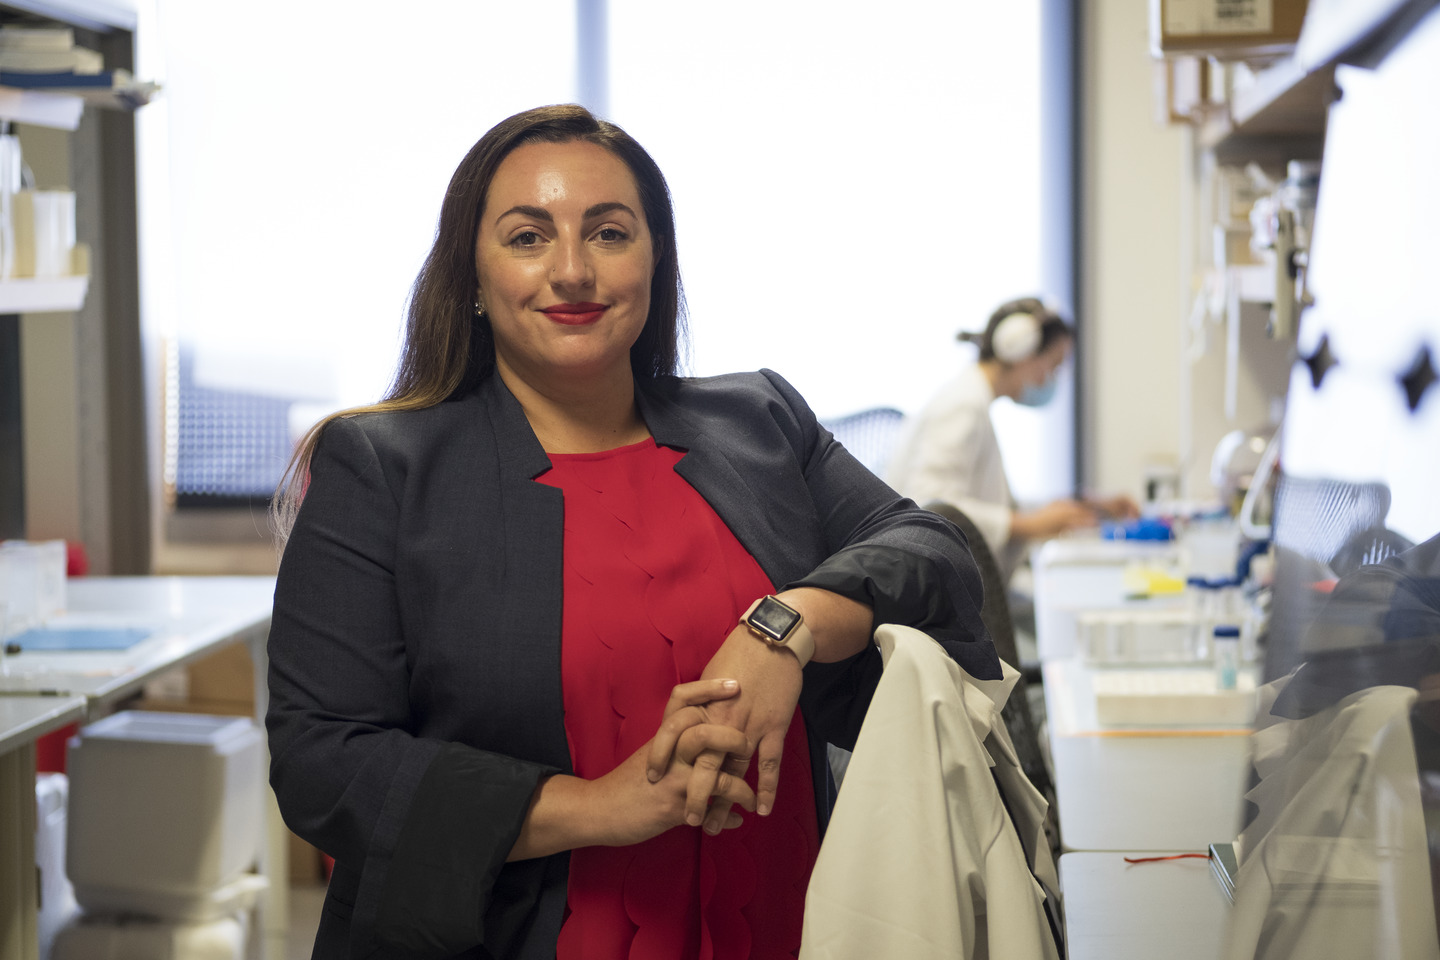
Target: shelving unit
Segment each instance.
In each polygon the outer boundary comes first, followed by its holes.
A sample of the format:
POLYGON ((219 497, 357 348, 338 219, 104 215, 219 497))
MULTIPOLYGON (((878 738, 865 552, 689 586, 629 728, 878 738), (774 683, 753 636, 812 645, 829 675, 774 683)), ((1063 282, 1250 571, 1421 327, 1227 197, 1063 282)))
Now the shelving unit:
POLYGON ((0 282, 0 314, 38 313, 75 311, 83 306, 90 279, 87 275, 53 278, 19 278, 0 282))
POLYGON ((134 72, 136 12, 130 0, 0 0, 0 24, 73 30, 75 46, 99 53, 110 78, 103 87, 40 89, 0 84, 0 117, 14 124, 37 187, 75 192, 77 256, 68 277, 11 279, 0 283, 0 537, 64 538, 86 544, 92 574, 133 574, 150 572, 150 547, 145 376, 139 321, 134 107, 145 98, 128 97, 134 72))
POLYGON ((78 128, 85 102, 80 96, 45 91, 25 90, 0 86, 0 118, 8 121, 73 131, 78 128))
MULTIPOLYGON (((26 89, 0 85, 0 121, 38 126, 73 132, 79 128, 81 118, 87 105, 113 110, 134 110, 148 102, 158 88, 155 84, 139 81, 129 81, 110 88, 62 88, 50 90, 26 89)), ((80 248, 75 261, 81 267, 74 276, 51 278, 13 278, 0 281, 0 315, 75 311, 82 307, 89 287, 88 252, 80 248)))
POLYGON ((1319 157, 1323 146, 1327 110, 1334 97, 1334 63, 1309 71, 1293 58, 1287 58, 1258 71, 1250 84, 1236 90, 1223 113, 1208 120, 1199 130, 1197 141, 1201 148, 1213 151, 1218 161, 1224 163, 1319 157))

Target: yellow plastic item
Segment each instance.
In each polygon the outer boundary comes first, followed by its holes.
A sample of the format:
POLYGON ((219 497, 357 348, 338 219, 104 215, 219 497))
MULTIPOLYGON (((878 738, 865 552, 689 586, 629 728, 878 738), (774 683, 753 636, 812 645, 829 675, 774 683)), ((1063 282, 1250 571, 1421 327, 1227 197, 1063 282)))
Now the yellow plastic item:
POLYGON ((1127 568, 1123 575, 1123 584, 1126 594, 1132 597, 1178 594, 1184 591, 1185 581, 1165 571, 1137 566, 1127 568))

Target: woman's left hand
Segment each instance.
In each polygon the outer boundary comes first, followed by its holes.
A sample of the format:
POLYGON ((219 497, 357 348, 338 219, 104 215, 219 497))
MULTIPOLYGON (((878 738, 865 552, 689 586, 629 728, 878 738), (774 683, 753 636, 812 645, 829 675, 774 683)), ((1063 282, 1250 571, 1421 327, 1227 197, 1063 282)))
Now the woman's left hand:
MULTIPOLYGON (((753 756, 758 764, 756 794, 758 815, 767 815, 774 805, 786 733, 793 718, 802 688, 802 668, 793 652, 767 643, 752 633, 743 624, 733 628, 703 672, 702 677, 734 677, 741 683, 739 696, 707 705, 708 721, 731 726, 744 732, 754 751, 751 756, 730 755, 722 767, 726 772, 743 776, 753 756)), ((688 813, 706 815, 706 829, 712 832, 726 821, 729 805, 718 800, 710 805, 708 814, 692 805, 688 813)), ((710 784, 702 783, 691 789, 691 796, 710 796, 710 784)), ((702 768, 697 761, 695 776, 701 775, 702 768)))
MULTIPOLYGON (((753 754, 696 758, 687 808, 687 820, 703 817, 706 832, 716 833, 727 824, 732 804, 717 798, 705 809, 721 771, 743 777, 753 756, 757 760, 756 813, 767 816, 774 806, 786 733, 794 716, 802 686, 802 668, 793 652, 758 639, 743 623, 733 628, 702 673, 702 678, 723 677, 739 680, 739 696, 705 705, 707 722, 729 725, 744 732, 753 754)), ((854 656, 869 642, 873 617, 872 608, 831 592, 813 588, 798 588, 778 594, 779 598, 801 612, 816 642, 815 659, 824 663, 854 656)), ((652 756, 649 769, 657 774, 664 767, 652 756)))

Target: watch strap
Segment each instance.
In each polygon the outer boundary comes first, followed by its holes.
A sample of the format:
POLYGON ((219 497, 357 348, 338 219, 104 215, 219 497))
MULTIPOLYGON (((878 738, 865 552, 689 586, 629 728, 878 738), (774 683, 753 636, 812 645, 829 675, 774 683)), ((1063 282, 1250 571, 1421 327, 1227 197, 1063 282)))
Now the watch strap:
POLYGON ((803 667, 813 658, 815 647, 813 635, 800 612, 772 595, 768 595, 759 598, 753 602, 741 617, 741 622, 759 639, 773 646, 781 647, 790 651, 803 667), (782 637, 772 637, 755 625, 751 618, 755 611, 767 599, 796 614, 796 621, 782 637))

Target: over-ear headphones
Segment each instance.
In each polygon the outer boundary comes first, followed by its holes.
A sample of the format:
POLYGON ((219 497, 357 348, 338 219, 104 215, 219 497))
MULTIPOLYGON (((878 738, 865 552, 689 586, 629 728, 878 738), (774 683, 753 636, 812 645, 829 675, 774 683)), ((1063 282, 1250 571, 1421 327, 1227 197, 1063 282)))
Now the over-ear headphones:
POLYGON ((991 348, 995 357, 1006 364, 1014 364, 1030 358, 1038 351, 1042 339, 1041 319, 1031 312, 1017 311, 1005 316, 996 326, 991 336, 991 348))

